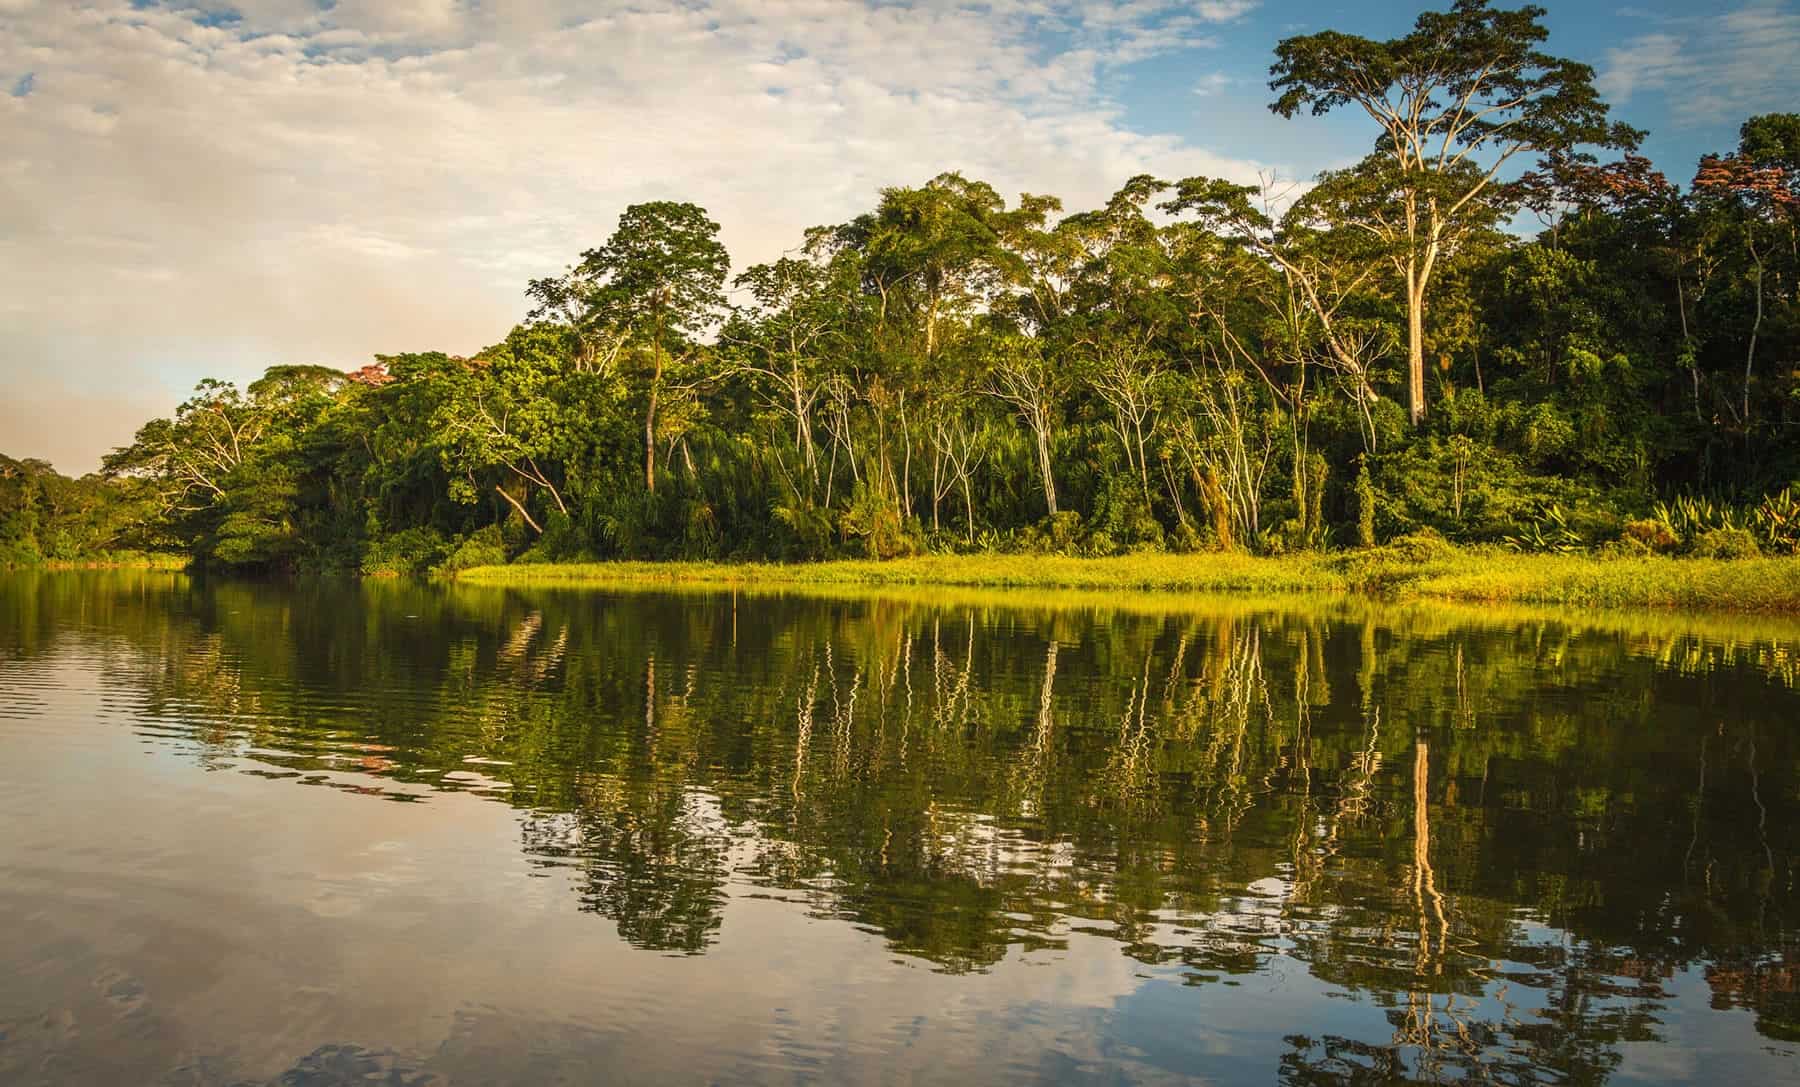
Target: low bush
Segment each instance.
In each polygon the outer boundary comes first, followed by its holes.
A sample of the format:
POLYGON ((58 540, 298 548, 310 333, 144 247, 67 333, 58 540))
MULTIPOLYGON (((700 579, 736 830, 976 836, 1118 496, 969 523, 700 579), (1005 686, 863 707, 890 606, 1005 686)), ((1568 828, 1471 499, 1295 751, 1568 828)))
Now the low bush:
POLYGON ((471 568, 504 564, 508 559, 499 527, 491 524, 460 540, 445 560, 434 568, 436 573, 451 574, 471 568))
POLYGON ((1707 530, 1696 537, 1689 549, 1690 554, 1697 558, 1726 559, 1743 559, 1759 557, 1761 551, 1754 534, 1745 528, 1731 527, 1707 530))
POLYGON ((1682 539, 1666 522, 1653 518, 1627 521, 1618 542, 1629 545, 1636 544, 1639 551, 1663 554, 1673 553, 1680 547, 1682 539))
POLYGON ((1386 545, 1386 549, 1395 557, 1411 563, 1443 562, 1456 557, 1459 553, 1458 549, 1439 533, 1429 528, 1421 528, 1410 533, 1396 537, 1386 545))
POLYGON ((365 554, 360 565, 363 573, 370 576, 391 576, 424 573, 443 561, 450 551, 450 544, 437 530, 427 527, 418 527, 399 532, 380 540, 365 554))
POLYGON ((1753 512, 1751 519, 1765 549, 1771 553, 1789 555, 1800 554, 1800 492, 1792 485, 1768 496, 1753 512))

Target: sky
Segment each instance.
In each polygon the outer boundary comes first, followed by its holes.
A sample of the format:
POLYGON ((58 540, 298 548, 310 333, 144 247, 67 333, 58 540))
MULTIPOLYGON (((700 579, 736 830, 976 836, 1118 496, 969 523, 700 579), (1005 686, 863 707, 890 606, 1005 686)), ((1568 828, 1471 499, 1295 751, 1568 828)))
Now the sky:
MULTIPOLYGON (((1373 1, 1311 5, 1252 0, 249 0, 196 6, 140 0, 0 0, 0 452, 86 473, 148 417, 169 413, 201 377, 244 381, 281 362, 358 368, 376 354, 439 349, 464 355, 500 339, 525 311, 524 285, 604 241, 625 205, 647 199, 693 200, 710 210, 740 268, 794 248, 806 226, 842 221, 871 207, 884 185, 917 184, 953 168, 1003 191, 1058 194, 1070 211, 1099 203, 1131 175, 1303 178, 1359 158, 1372 134, 1351 114, 1283 120, 1268 112, 1267 68, 1280 38, 1329 28, 1384 38, 1405 32, 1417 8, 1373 1)), ((1700 153, 1731 148, 1744 117, 1800 103, 1800 0, 1723 0, 1702 15, 1694 4, 1548 0, 1549 51, 1590 63, 1617 117, 1652 132, 1644 148, 1673 181, 1687 182, 1700 153)))

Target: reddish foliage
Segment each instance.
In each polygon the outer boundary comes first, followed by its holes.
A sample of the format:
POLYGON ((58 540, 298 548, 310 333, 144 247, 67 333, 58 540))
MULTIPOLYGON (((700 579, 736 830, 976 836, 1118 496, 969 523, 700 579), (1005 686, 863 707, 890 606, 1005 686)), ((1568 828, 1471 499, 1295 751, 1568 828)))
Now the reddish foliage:
POLYGON ((1739 154, 1725 156, 1709 155, 1702 158, 1694 183, 1696 190, 1705 190, 1779 208, 1800 208, 1800 177, 1777 165, 1759 165, 1739 154))
POLYGON ((1583 208, 1609 208, 1617 210, 1661 203, 1673 195, 1675 190, 1662 173, 1654 169, 1649 158, 1628 152, 1617 163, 1597 164, 1566 154, 1550 155, 1541 168, 1523 174, 1514 185, 1526 206, 1547 214, 1559 205, 1583 208))
POLYGON ((384 364, 374 363, 348 373, 348 379, 352 382, 372 387, 378 387, 392 382, 394 378, 387 370, 384 364))

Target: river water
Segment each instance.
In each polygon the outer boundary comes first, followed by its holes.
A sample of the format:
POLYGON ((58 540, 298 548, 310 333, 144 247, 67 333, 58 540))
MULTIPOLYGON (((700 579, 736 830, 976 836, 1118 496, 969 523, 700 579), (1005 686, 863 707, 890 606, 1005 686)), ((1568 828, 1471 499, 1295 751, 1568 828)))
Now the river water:
POLYGON ((1383 606, 1330 601, 931 592, 879 596, 506 590, 396 582, 213 583, 159 572, 0 574, 0 1084, 19 1085, 778 1083, 1800 1083, 1800 621, 1383 606))

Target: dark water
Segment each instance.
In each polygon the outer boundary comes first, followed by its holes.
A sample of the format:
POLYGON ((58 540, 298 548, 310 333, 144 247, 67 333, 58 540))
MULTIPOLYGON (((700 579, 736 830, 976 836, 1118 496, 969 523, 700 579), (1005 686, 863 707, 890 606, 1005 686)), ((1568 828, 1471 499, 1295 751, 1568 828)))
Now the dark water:
POLYGON ((498 591, 397 584, 243 585, 137 573, 0 576, 0 1085, 1160 1082, 1800 1083, 1800 669, 1798 624, 1238 602, 1059 601, 1053 597, 821 598, 498 591))

